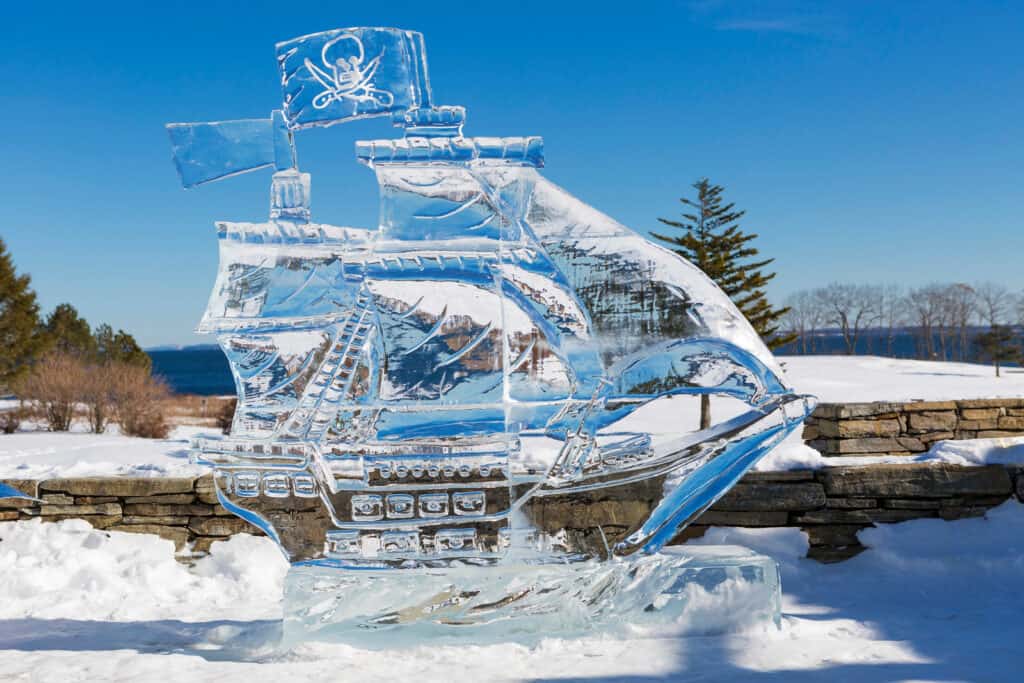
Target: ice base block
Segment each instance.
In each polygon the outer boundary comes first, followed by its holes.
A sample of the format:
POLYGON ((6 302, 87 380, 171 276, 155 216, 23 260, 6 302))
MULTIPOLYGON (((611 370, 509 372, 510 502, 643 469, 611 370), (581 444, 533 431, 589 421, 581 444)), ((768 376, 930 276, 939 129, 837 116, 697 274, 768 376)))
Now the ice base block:
POLYGON ((340 642, 368 649, 389 648, 428 641, 457 643, 534 642, 547 637, 572 637, 590 633, 642 633, 646 631, 684 635, 702 635, 735 631, 763 625, 779 627, 781 591, 777 562, 740 546, 685 546, 668 548, 657 554, 601 562, 593 561, 560 564, 512 560, 493 566, 461 566, 432 569, 349 570, 317 565, 301 565, 291 568, 285 582, 282 646, 286 648, 308 641, 340 642))

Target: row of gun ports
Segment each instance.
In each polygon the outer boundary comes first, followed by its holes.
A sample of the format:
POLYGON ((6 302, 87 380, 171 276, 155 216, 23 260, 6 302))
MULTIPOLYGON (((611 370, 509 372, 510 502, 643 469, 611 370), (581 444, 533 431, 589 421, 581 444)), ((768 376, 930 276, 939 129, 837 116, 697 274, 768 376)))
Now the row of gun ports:
POLYGON ((445 492, 433 492, 416 495, 405 493, 397 493, 384 496, 376 494, 364 494, 356 495, 351 498, 351 517, 353 521, 366 522, 386 519, 438 518, 450 516, 479 516, 485 514, 486 504, 486 496, 484 491, 457 491, 450 494, 445 492))
POLYGON ((234 493, 238 497, 254 497, 262 495, 278 498, 293 496, 307 498, 317 497, 318 491, 314 477, 307 473, 294 473, 242 471, 229 473, 220 471, 216 474, 219 488, 226 494, 234 493))

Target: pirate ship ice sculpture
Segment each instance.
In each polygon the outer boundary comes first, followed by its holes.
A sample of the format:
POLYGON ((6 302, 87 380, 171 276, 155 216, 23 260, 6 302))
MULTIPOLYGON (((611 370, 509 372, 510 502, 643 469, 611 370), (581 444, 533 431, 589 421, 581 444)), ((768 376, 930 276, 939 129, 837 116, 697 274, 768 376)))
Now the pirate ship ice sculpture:
POLYGON ((285 105, 268 119, 168 126, 177 164, 186 187, 268 165, 273 167, 270 219, 263 223, 219 222, 220 270, 200 330, 216 334, 234 373, 240 399, 230 437, 199 439, 199 457, 214 465, 219 498, 228 509, 263 529, 296 565, 389 570, 499 564, 510 556, 540 564, 654 553, 710 505, 808 414, 812 401, 787 389, 774 358, 728 298, 696 268, 583 203, 541 177, 542 139, 463 137, 464 108, 433 104, 421 34, 389 28, 351 28, 305 36, 277 45, 285 105), (404 138, 357 142, 357 159, 375 171, 382 191, 379 229, 340 227, 310 220, 310 177, 296 169, 292 134, 303 129, 387 114, 405 131, 404 138), (623 428, 636 409, 675 394, 725 395, 746 403, 747 410, 710 428, 665 435, 673 429, 623 428))

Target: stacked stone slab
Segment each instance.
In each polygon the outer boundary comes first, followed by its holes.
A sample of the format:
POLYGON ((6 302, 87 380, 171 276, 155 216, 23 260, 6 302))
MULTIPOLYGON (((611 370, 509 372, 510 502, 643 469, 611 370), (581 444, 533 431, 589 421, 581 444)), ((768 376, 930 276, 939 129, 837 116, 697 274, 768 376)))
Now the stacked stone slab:
POLYGON ((174 542, 178 552, 184 556, 203 555, 213 542, 226 539, 237 533, 260 533, 253 526, 231 514, 218 504, 211 476, 196 478, 142 478, 122 477, 66 478, 38 481, 6 481, 12 486, 39 498, 41 503, 22 500, 0 501, 0 520, 31 519, 54 521, 73 518, 88 521, 94 528, 135 533, 151 533, 174 542))
POLYGON ((821 404, 805 422, 803 436, 810 446, 826 456, 845 456, 913 455, 927 451, 935 441, 949 439, 987 438, 1024 435, 1024 398, 943 401, 887 402, 832 404, 821 404))
MULTIPOLYGON (((811 558, 827 562, 843 560, 864 550, 857 533, 865 527, 922 518, 956 519, 979 516, 1014 495, 1024 502, 1024 467, 998 465, 971 467, 947 465, 910 464, 827 468, 817 471, 751 472, 677 539, 678 543, 705 533, 710 526, 769 527, 796 527, 808 533, 811 558)), ((0 521, 83 519, 99 529, 156 534, 174 542, 181 558, 193 558, 207 553, 213 543, 239 533, 261 533, 248 523, 231 515, 217 503, 211 476, 197 478, 91 478, 4 482, 41 499, 41 503, 23 500, 0 500, 0 521)), ((591 503, 595 505, 615 505, 627 528, 649 509, 648 494, 638 487, 635 503, 625 499, 591 503)), ((579 524, 579 511, 565 509, 565 527, 579 524)))
POLYGON ((982 516, 990 509, 1005 502, 1014 494, 1024 503, 1024 467, 995 465, 979 467, 916 463, 912 464, 835 467, 812 471, 750 473, 684 534, 686 538, 701 535, 709 526, 798 527, 808 534, 810 557, 827 563, 847 559, 865 550, 857 533, 867 527, 924 518, 951 520, 982 516))

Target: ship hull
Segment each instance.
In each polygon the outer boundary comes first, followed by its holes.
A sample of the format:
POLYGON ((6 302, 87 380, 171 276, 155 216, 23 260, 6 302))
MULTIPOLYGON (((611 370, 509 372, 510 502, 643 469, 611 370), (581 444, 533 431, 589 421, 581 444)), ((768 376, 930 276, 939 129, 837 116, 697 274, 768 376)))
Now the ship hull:
POLYGON ((381 454, 382 446, 366 447, 345 466, 323 467, 321 456, 268 448, 262 453, 237 453, 217 464, 215 480, 221 504, 274 538, 292 563, 321 563, 344 567, 406 568, 464 563, 496 563, 511 555, 542 561, 578 560, 656 552, 702 514, 774 445, 797 426, 808 405, 803 397, 790 396, 662 448, 615 452, 615 462, 593 463, 571 475, 557 468, 542 474, 510 471, 506 454, 477 444, 467 450, 448 445, 446 453, 426 453, 422 444, 389 444, 391 455, 381 454))

